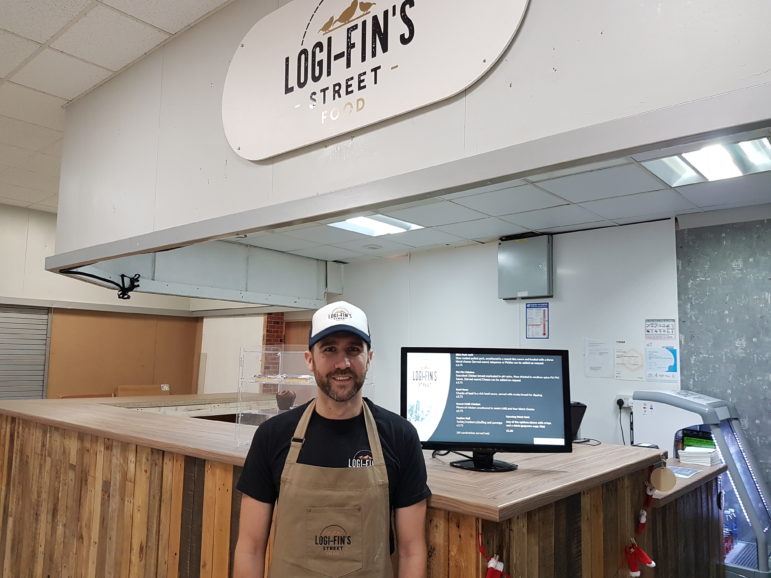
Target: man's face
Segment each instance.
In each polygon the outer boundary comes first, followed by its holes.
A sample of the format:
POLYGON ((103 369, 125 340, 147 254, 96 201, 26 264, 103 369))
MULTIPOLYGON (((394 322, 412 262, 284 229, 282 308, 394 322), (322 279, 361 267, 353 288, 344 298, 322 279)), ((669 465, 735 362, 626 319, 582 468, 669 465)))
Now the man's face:
POLYGON ((343 402, 353 399, 363 386, 372 354, 363 340, 355 335, 347 332, 337 332, 323 339, 314 345, 311 351, 306 352, 305 356, 308 367, 313 373, 319 388, 332 400, 343 402))

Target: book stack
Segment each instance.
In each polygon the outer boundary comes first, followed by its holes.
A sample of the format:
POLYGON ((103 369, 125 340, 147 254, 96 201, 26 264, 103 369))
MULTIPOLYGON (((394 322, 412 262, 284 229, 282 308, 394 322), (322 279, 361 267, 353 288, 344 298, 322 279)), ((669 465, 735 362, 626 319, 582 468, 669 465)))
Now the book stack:
POLYGON ((696 465, 710 466, 715 465, 720 463, 720 458, 716 449, 707 447, 701 447, 689 446, 678 451, 678 456, 681 463, 698 464, 696 465))

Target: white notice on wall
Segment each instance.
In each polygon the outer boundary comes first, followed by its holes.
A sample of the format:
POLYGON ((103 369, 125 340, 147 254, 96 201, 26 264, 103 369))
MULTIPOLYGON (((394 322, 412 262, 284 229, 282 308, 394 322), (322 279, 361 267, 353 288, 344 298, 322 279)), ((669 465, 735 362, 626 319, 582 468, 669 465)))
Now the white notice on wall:
POLYGON ((644 364, 643 359, 643 355, 639 347, 634 347, 626 340, 617 340, 615 343, 615 375, 616 379, 627 380, 643 380, 643 370, 644 364))
POLYGON ((611 378, 613 375, 613 362, 611 346, 608 342, 597 340, 585 339, 584 364, 586 377, 592 377, 611 378))
POLYGON ((645 319, 645 357, 646 379, 650 381, 669 382, 679 382, 677 328, 675 319, 645 319))
POLYGON ((549 306, 548 302, 541 302, 539 303, 526 303, 526 339, 549 339, 549 306))

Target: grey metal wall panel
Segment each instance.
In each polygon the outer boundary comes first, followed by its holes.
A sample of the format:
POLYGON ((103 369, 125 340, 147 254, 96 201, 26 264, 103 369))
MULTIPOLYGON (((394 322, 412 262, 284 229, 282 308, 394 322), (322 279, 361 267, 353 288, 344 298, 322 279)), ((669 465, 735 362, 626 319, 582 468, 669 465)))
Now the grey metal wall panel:
POLYGON ((771 438, 771 337, 771 219, 748 222, 685 229, 677 232, 678 288, 681 349, 681 388, 726 400, 736 406, 752 452, 758 459, 766 484, 771 483, 771 454, 768 449, 771 438))

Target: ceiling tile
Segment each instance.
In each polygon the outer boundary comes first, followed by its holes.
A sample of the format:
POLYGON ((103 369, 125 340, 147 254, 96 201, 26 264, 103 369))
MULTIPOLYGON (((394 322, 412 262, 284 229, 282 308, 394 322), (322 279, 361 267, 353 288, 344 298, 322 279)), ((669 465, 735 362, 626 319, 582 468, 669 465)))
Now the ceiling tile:
POLYGON ((461 191, 440 196, 442 199, 451 200, 498 190, 502 189, 506 189, 522 185, 527 183, 522 179, 515 179, 511 180, 506 180, 498 182, 490 182, 487 184, 478 186, 461 191))
POLYGON ((32 204, 28 201, 15 199, 5 198, 0 195, 0 205, 7 205, 19 207, 28 207, 32 204))
POLYGON ((61 157, 63 146, 63 137, 58 139, 50 144, 43 147, 39 149, 39 152, 49 155, 61 157))
POLYGON ((462 238, 446 233, 437 229, 431 229, 426 228, 396 234, 392 236, 395 241, 413 247, 429 247, 447 245, 453 245, 464 240, 462 238))
POLYGON ((595 214, 575 205, 563 205, 561 206, 515 214, 502 216, 501 218, 531 230, 540 231, 551 228, 601 221, 602 219, 595 214))
MULTIPOLYGON (((414 207, 424 206, 425 205, 435 203, 437 199, 430 198, 428 199, 422 199, 414 201, 405 202, 399 203, 392 205, 387 206, 386 208, 391 211, 396 211, 414 207)), ((358 212, 354 214, 348 215, 348 217, 359 216, 369 216, 373 214, 378 214, 371 212, 358 212)))
POLYGON ((675 191, 668 189, 583 203, 582 206, 590 211, 608 219, 618 219, 632 217, 648 218, 653 215, 670 214, 677 214, 678 212, 696 208, 695 206, 675 191))
POLYGON ((40 191, 46 191, 50 195, 58 192, 59 181, 58 176, 54 177, 37 172, 26 171, 15 167, 0 170, 0 183, 3 183, 40 191))
POLYGON ((35 42, 10 33, 0 29, 0 77, 4 77, 35 52, 41 45, 35 42))
POLYGON ((54 195, 49 197, 48 197, 40 202, 31 204, 29 207, 30 209, 43 211, 48 212, 56 213, 58 208, 58 195, 54 195))
POLYGON ((104 3, 171 33, 177 32, 211 12, 229 3, 231 0, 187 0, 183 2, 160 2, 156 0, 102 0, 104 3))
POLYGON ((249 235, 245 238, 235 239, 235 242, 252 246, 273 250, 286 252, 309 248, 317 245, 317 243, 278 233, 265 232, 249 235))
POLYGON ((391 236, 382 236, 380 237, 337 244, 334 246, 364 254, 366 256, 375 256, 379 257, 392 256, 408 253, 413 247, 392 241, 386 237, 391 236))
POLYGON ((598 221, 600 222, 587 223, 555 227, 544 228, 541 232, 544 233, 554 234, 577 231, 610 227, 617 226, 617 223, 608 221, 598 221))
POLYGON ((539 173, 525 179, 530 182, 538 182, 549 179, 555 179, 559 177, 577 174, 627 164, 629 164, 629 160, 623 157, 619 158, 611 159, 576 166, 539 173))
MULTIPOLYGON (((316 244, 336 244, 363 238, 368 238, 370 237, 353 232, 326 225, 311 225, 293 229, 284 233, 288 236, 314 242, 316 244)), ((282 230, 277 231, 282 233, 282 230)))
POLYGON ((108 7, 97 5, 51 44, 52 47, 114 71, 122 68, 137 59, 168 38, 170 35, 142 22, 136 20, 108 7))
POLYGON ((771 172, 764 172, 733 179, 695 184, 675 189, 696 206, 706 208, 730 208, 762 203, 771 202, 771 172))
POLYGON ((38 174, 47 176, 58 180, 60 173, 61 157, 39 153, 35 153, 25 161, 19 164, 17 168, 23 171, 27 171, 38 174))
POLYGON ((630 164, 621 166, 598 170, 539 182, 539 186, 573 202, 581 202, 656 190, 662 188, 663 183, 646 171, 636 165, 630 164))
POLYGON ((29 150, 2 143, 0 143, 0 172, 3 167, 14 167, 19 165, 28 160, 35 153, 29 150))
POLYGON ((18 120, 0 116, 0 143, 6 144, 19 148, 35 151, 39 150, 54 143, 62 138, 62 132, 24 122, 18 120))
POLYGON ((52 206, 36 204, 30 205, 29 209, 33 210, 37 210, 42 212, 46 212, 54 214, 58 213, 58 203, 52 206))
POLYGON ((20 70, 11 77, 13 81, 62 98, 73 99, 110 75, 110 71, 92 64, 87 63, 73 57, 51 49, 46 49, 35 57, 20 70))
POLYGON ((16 185, 0 182, 0 199, 11 200, 15 201, 15 205, 21 202, 28 204, 39 202, 51 196, 51 192, 40 191, 17 186, 16 185))
POLYGON ((291 254, 316 259, 331 261, 348 261, 357 257, 361 256, 361 254, 350 250, 328 245, 318 245, 313 247, 296 251, 292 251, 291 254))
POLYGON ((80 13, 85 8, 90 4, 92 0, 0 0, 0 14, 2 14, 2 27, 21 36, 40 42, 45 42, 80 13))
POLYGON ((399 210, 392 210, 386 209, 381 211, 381 214, 426 227, 430 227, 444 225, 478 219, 485 215, 448 201, 439 201, 403 209, 399 210))
POLYGON ((485 241, 508 235, 513 235, 527 232, 528 230, 518 225, 495 218, 491 218, 482 219, 438 227, 439 230, 456 236, 477 241, 485 241))
MULTIPOLYGON (((633 224, 650 221, 668 220, 675 217, 671 213, 665 212, 653 213, 645 217, 638 216, 634 217, 613 219, 613 223, 616 225, 624 225, 633 224)), ((691 209, 678 213, 678 215, 682 215, 697 212, 702 212, 701 209, 695 208, 697 209, 691 209)))
POLYGON ((476 210, 487 215, 496 216, 537 209, 564 204, 564 201, 532 185, 524 185, 522 186, 493 191, 470 197, 466 197, 455 200, 454 202, 476 210))
POLYGON ((65 112, 63 107, 67 100, 38 92, 30 88, 9 82, 0 83, 0 114, 9 117, 53 129, 63 131, 65 123, 65 112))
MULTIPOLYGON (((358 211, 351 213, 347 213, 343 216, 339 215, 315 221, 315 225, 329 225, 353 218, 365 216, 371 216, 377 213, 373 211, 358 211)), ((288 232, 293 229, 299 229, 309 226, 307 225, 301 225, 299 226, 282 228, 284 229, 281 229, 288 232)))

